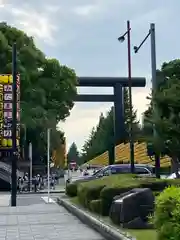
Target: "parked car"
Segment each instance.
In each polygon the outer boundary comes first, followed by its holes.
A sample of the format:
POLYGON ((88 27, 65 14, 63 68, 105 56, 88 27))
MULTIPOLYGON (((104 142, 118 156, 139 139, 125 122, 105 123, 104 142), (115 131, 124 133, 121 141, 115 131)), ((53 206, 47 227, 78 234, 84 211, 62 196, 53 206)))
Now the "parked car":
MULTIPOLYGON (((78 178, 77 178, 72 182, 81 182, 88 181, 100 178, 104 176, 108 176, 112 174, 124 174, 131 173, 131 165, 129 164, 114 164, 116 165, 112 165, 106 166, 97 171, 93 174, 88 176, 82 176, 78 178)), ((154 166, 150 165, 142 164, 136 164, 134 165, 135 169, 135 173, 142 176, 153 176, 155 171, 155 170, 154 166)))

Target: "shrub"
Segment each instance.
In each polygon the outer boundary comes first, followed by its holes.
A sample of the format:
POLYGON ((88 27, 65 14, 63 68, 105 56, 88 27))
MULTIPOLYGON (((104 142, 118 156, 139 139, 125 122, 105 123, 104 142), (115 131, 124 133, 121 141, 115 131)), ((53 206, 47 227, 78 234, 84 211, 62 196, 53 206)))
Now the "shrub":
POLYGON ((166 179, 166 181, 168 185, 169 186, 173 186, 171 185, 176 186, 180 186, 180 179, 166 179))
POLYGON ((73 197, 77 196, 77 184, 75 183, 69 183, 71 184, 67 184, 66 187, 66 194, 71 197, 73 197))
POLYGON ((101 203, 101 214, 107 216, 109 213, 110 208, 114 197, 121 194, 126 192, 134 188, 149 188, 157 195, 170 185, 180 186, 180 179, 172 180, 165 179, 143 178, 138 178, 133 175, 128 175, 125 174, 121 175, 114 175, 98 179, 80 183, 72 183, 67 185, 66 192, 70 197, 78 196, 78 199, 81 205, 93 211, 92 209, 96 203, 92 200, 100 199, 101 203))
POLYGON ((78 193, 77 193, 79 201, 83 206, 89 208, 90 210, 90 202, 93 200, 95 200, 99 198, 100 197, 100 193, 101 191, 104 187, 104 185, 92 185, 84 183, 78 186, 78 193))
POLYGON ((149 178, 145 178, 147 179, 143 179, 140 183, 140 187, 143 188, 149 188, 153 191, 161 191, 165 189, 168 185, 167 181, 162 179, 157 179, 149 178))
POLYGON ((90 203, 90 210, 93 212, 101 215, 102 214, 101 211, 102 207, 101 209, 102 205, 102 200, 101 199, 97 199, 95 200, 91 200, 90 203))
POLYGON ((168 240, 172 239, 175 240, 179 240, 180 238, 180 188, 173 186, 166 188, 157 198, 155 202, 155 206, 154 223, 158 233, 158 240, 168 240))
POLYGON ((156 198, 160 193, 159 191, 154 191, 153 194, 156 198))
POLYGON ((129 191, 133 189, 134 188, 138 188, 139 186, 138 182, 134 181, 135 182, 129 181, 127 179, 126 184, 124 181, 122 184, 118 185, 107 186, 103 188, 100 194, 100 196, 102 200, 102 206, 101 204, 102 210, 102 215, 106 216, 109 215, 109 211, 114 197, 121 194, 129 191))

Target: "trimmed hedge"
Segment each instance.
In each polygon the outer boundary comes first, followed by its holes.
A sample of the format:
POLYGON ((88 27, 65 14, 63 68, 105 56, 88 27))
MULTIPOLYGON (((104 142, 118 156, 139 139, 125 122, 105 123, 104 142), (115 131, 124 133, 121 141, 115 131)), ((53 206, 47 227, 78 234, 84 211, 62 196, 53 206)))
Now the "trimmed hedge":
POLYGON ((102 201, 102 215, 107 216, 109 213, 110 208, 114 197, 121 194, 131 190, 134 188, 148 188, 157 193, 157 192, 161 192, 167 187, 170 185, 180 186, 180 179, 174 180, 156 179, 152 178, 149 178, 145 179, 126 179, 126 182, 123 182, 118 185, 111 186, 107 186, 101 190, 100 197, 102 201))
POLYGON ((162 192, 164 189, 170 185, 180 186, 180 179, 172 180, 165 179, 145 178, 137 178, 136 176, 129 174, 131 175, 122 174, 124 175, 113 175, 94 180, 86 182, 78 183, 72 183, 67 185, 66 190, 66 194, 72 197, 77 196, 79 201, 81 205, 93 211, 105 216, 109 216, 109 211, 114 197, 121 194, 131 190, 134 188, 149 188, 158 195, 158 193, 162 192))
POLYGON ((103 216, 107 216, 109 215, 109 211, 114 197, 121 194, 129 191, 134 188, 138 188, 139 186, 137 182, 135 180, 133 184, 131 180, 132 179, 127 179, 126 182, 119 183, 118 185, 107 186, 101 190, 100 197, 102 201, 102 214, 103 216))
POLYGON ((101 199, 97 199, 95 200, 91 200, 90 203, 90 209, 91 211, 100 215, 102 215, 102 200, 101 199))
POLYGON ((93 200, 99 199, 101 190, 106 186, 102 185, 96 186, 92 185, 92 186, 88 184, 79 184, 78 186, 78 190, 77 194, 79 201, 83 206, 89 208, 90 210, 90 202, 93 200))
POLYGON ((158 240, 168 240, 172 239, 175 240, 179 240, 180 238, 180 188, 178 187, 172 186, 167 188, 156 198, 155 206, 154 223, 154 224, 157 230, 158 236, 158 240))
POLYGON ((73 197, 77 196, 77 184, 75 183, 70 183, 66 185, 66 195, 70 196, 68 197, 73 197))

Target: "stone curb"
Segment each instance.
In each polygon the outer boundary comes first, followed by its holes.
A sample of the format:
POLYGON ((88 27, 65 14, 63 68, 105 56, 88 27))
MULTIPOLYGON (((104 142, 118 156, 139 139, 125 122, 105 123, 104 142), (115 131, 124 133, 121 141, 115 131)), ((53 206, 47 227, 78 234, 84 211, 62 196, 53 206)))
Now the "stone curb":
POLYGON ((74 215, 84 223, 86 224, 101 234, 105 239, 110 240, 136 240, 136 238, 132 238, 131 236, 125 236, 125 234, 120 232, 105 224, 100 221, 94 217, 90 215, 82 210, 78 208, 74 205, 63 199, 57 198, 57 203, 62 206, 67 210, 74 215))

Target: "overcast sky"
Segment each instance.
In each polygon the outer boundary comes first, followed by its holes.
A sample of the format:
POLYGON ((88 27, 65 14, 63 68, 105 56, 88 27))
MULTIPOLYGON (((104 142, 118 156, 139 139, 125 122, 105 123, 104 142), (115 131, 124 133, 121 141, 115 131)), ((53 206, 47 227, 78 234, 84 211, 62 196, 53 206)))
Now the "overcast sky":
MULTIPOLYGON (((29 0, 25 1, 21 0, 0 0, 0 21, 5 21, 23 30, 30 35, 34 36, 37 45, 47 56, 59 59, 60 63, 65 64, 72 68, 74 68, 78 76, 127 76, 127 46, 125 42, 121 44, 117 41, 117 37, 126 31, 126 21, 130 19, 132 28, 132 46, 140 43, 148 32, 151 21, 156 24, 157 62, 157 67, 160 67, 162 63, 179 57, 180 49, 179 39, 180 35, 179 30, 179 26, 180 22, 179 18, 180 0, 150 0, 50 0, 29 0)), ((84 142, 88 136, 90 131, 97 123, 100 112, 106 112, 112 104, 102 103, 76 103, 69 117, 66 122, 60 125, 65 131, 67 138, 68 147, 74 140, 80 149, 84 142)), ((150 79, 151 74, 150 55, 150 40, 146 43, 138 54, 132 54, 132 76, 139 76, 147 78, 147 87, 142 89, 138 88, 133 90, 133 103, 138 112, 138 117, 140 120, 142 112, 145 110, 147 103, 146 97, 148 94, 151 86, 150 79)), ((101 93, 111 93, 113 89, 84 89, 80 88, 78 92, 90 93, 94 92, 101 93)))

